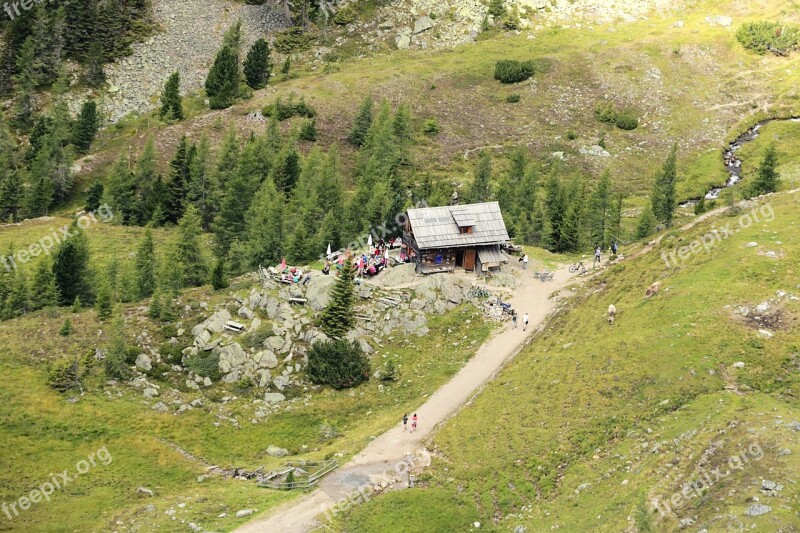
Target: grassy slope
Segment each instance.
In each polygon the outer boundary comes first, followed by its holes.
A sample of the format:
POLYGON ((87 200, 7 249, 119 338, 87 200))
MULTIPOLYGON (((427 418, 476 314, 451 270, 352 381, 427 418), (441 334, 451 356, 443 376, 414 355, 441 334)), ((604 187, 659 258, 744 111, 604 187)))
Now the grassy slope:
MULTIPOLYGON (((796 258, 800 252, 798 234, 800 195, 768 198, 776 216, 774 221, 755 224, 713 247, 709 253, 694 254, 678 269, 667 271, 657 251, 618 265, 580 289, 574 307, 554 320, 541 337, 504 370, 483 394, 436 435, 433 446, 438 452, 424 489, 386 495, 355 509, 340 528, 349 531, 380 531, 391 523, 397 531, 431 531, 423 521, 430 516, 450 516, 449 529, 467 530, 475 520, 483 523, 482 528, 509 530, 521 524, 533 531, 548 531, 557 524, 564 531, 620 531, 649 523, 658 530, 674 530, 682 518, 693 518, 696 529, 727 530, 742 522, 746 528, 795 531, 800 510, 800 495, 795 483, 800 472, 798 436, 784 425, 800 419, 800 302, 784 300, 778 307, 782 322, 769 340, 758 335, 756 322, 744 320, 733 312, 738 305, 753 306, 784 290, 799 294, 796 258), (718 466, 729 475, 665 519, 641 500, 668 499, 687 482, 718 466), (752 460, 739 471, 726 465, 729 457, 756 445, 764 452, 762 460, 752 460), (755 519, 742 515, 754 496, 773 511, 755 519), (762 477, 785 486, 778 499, 759 493, 762 477), (644 300, 645 288, 657 279, 663 282, 660 296, 644 300), (610 329, 603 316, 610 302, 618 308, 617 324, 610 329), (768 250, 779 252, 779 260, 762 255, 768 250), (404 520, 396 521, 399 506, 404 507, 404 520), (750 240, 760 243, 756 249, 744 246, 750 240), (745 363, 743 370, 732 367, 737 360, 745 363)), ((732 218, 711 219, 688 234, 664 239, 663 248, 686 243, 732 218)))
MULTIPOLYGON (((0 416, 0 439, 6 446, 0 476, 0 501, 12 502, 46 480, 50 472, 73 468, 77 461, 104 446, 114 458, 110 465, 96 467, 47 501, 12 521, 0 514, 0 530, 51 531, 130 529, 138 526, 148 530, 185 531, 189 520, 211 530, 229 530, 244 520, 231 517, 238 509, 253 508, 262 511, 297 494, 278 493, 257 488, 254 483, 215 478, 198 485, 197 478, 208 466, 237 467, 278 466, 282 460, 266 456, 267 445, 279 445, 302 457, 315 458, 341 454, 345 459, 360 450, 372 436, 392 426, 401 416, 455 373, 487 336, 491 329, 470 308, 462 307, 429 322, 430 334, 424 338, 387 339, 394 345, 379 349, 374 366, 380 368, 385 357, 393 359, 400 370, 402 381, 390 384, 373 381, 352 391, 292 391, 290 405, 253 424, 259 393, 238 391, 220 383, 200 393, 185 390, 180 376, 153 381, 161 386, 161 400, 172 408, 200 397, 206 406, 180 414, 158 414, 149 407, 157 400, 144 401, 139 390, 126 387, 105 387, 98 368, 87 381, 88 393, 75 404, 46 386, 47 361, 65 356, 82 356, 107 343, 104 324, 97 322, 93 310, 73 315, 67 310, 35 313, 0 325, 0 371, 5 377, 0 396, 5 408, 0 416), (67 338, 56 334, 66 315, 72 319, 75 333, 67 338), (341 435, 328 441, 319 435, 323 422, 336 428, 341 435), (155 490, 156 498, 139 498, 135 492, 140 485, 155 490), (239 419, 237 428, 217 415, 239 419), (239 396, 239 400, 217 403, 224 396, 239 396), (182 456, 174 446, 190 453, 193 457, 182 456), (173 508, 175 519, 165 512, 173 508), (225 511, 230 517, 216 518, 225 511)), ((206 315, 196 309, 201 299, 213 307, 224 299, 205 288, 183 294, 184 303, 192 304, 195 311, 182 317, 177 326, 189 327, 206 315)), ((157 345, 164 338, 157 325, 142 316, 145 308, 126 307, 128 333, 132 336, 146 330, 157 345)), ((251 285, 240 280, 237 291, 246 295, 251 285)))
POLYGON ((718 154, 723 141, 763 114, 800 112, 797 106, 798 54, 790 58, 762 57, 745 52, 734 39, 735 28, 747 19, 777 17, 788 22, 797 18, 789 2, 753 2, 720 9, 715 2, 701 0, 685 11, 628 24, 562 29, 556 28, 539 31, 535 36, 504 34, 451 50, 393 52, 333 64, 299 67, 299 78, 277 83, 255 94, 255 98, 227 111, 201 113, 182 123, 165 127, 150 119, 123 124, 104 133, 93 162, 87 163, 84 184, 94 175, 101 175, 119 151, 137 150, 148 133, 155 133, 165 167, 181 134, 187 132, 196 137, 205 132, 217 141, 230 124, 245 132, 255 127, 244 121, 244 115, 294 91, 317 108, 321 146, 340 145, 346 165, 354 155, 345 138, 360 101, 366 93, 393 103, 410 102, 418 129, 429 116, 437 118, 443 130, 435 139, 417 138, 416 168, 450 182, 469 182, 476 148, 525 145, 544 163, 553 151, 566 152, 566 167, 598 174, 609 167, 619 188, 636 197, 649 191, 651 177, 676 139, 680 144, 682 181, 679 185, 680 197, 696 196, 704 189, 725 179, 718 154), (504 87, 492 79, 495 61, 507 58, 543 58, 549 60, 550 70, 522 83, 504 87), (608 97, 622 107, 632 107, 642 118, 642 126, 631 133, 599 124, 593 114, 595 103, 608 97), (579 148, 596 143, 603 134, 612 158, 596 158, 579 155, 579 148), (729 29, 707 23, 706 15, 731 14, 735 21, 729 29), (522 101, 511 105, 504 100, 509 93, 519 93, 522 101), (565 137, 570 129, 579 135, 573 142, 565 137), (683 27, 673 25, 681 19, 683 27))

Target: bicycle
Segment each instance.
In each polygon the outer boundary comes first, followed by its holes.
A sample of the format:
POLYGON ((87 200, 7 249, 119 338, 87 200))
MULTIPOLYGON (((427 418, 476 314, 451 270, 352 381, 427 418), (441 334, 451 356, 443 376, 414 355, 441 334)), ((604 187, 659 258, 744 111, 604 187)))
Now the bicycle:
POLYGON ((582 261, 576 263, 569 266, 569 272, 572 273, 578 272, 580 269, 580 273, 584 273, 588 271, 582 261))
POLYGON ((534 278, 538 279, 543 282, 550 281, 552 281, 554 277, 554 273, 552 272, 542 271, 540 272, 535 272, 533 275, 534 278))

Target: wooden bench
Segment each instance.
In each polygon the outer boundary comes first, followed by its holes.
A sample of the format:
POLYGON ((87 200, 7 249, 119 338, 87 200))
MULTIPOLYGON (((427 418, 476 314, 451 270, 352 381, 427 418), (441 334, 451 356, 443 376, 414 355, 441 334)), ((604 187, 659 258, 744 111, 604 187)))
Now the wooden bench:
POLYGON ((305 298, 294 297, 288 299, 288 302, 291 303, 297 304, 304 305, 307 303, 307 299, 305 298))
POLYGON ((245 330, 245 326, 243 324, 233 321, 228 321, 225 325, 225 329, 235 332, 239 333, 245 330))

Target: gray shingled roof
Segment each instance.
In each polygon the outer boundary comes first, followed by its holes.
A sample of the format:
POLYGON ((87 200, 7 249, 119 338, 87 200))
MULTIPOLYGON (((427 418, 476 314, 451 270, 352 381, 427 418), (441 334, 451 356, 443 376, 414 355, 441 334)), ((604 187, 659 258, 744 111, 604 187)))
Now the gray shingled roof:
POLYGON ((507 242, 509 238, 498 203, 493 201, 485 203, 413 209, 408 209, 408 215, 416 242, 421 249, 492 244, 507 242), (463 224, 473 222, 474 226, 472 233, 461 233, 456 220, 463 224))

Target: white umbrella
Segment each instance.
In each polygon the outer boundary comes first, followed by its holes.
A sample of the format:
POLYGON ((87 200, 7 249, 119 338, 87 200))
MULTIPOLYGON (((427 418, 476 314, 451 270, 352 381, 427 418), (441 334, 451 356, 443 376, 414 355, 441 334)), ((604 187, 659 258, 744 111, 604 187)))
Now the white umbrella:
POLYGON ((369 234, 368 239, 368 244, 371 248, 373 244, 372 236, 373 235, 369 234))
POLYGON ((330 258, 330 257, 332 254, 331 247, 330 243, 328 243, 326 255, 330 258))

